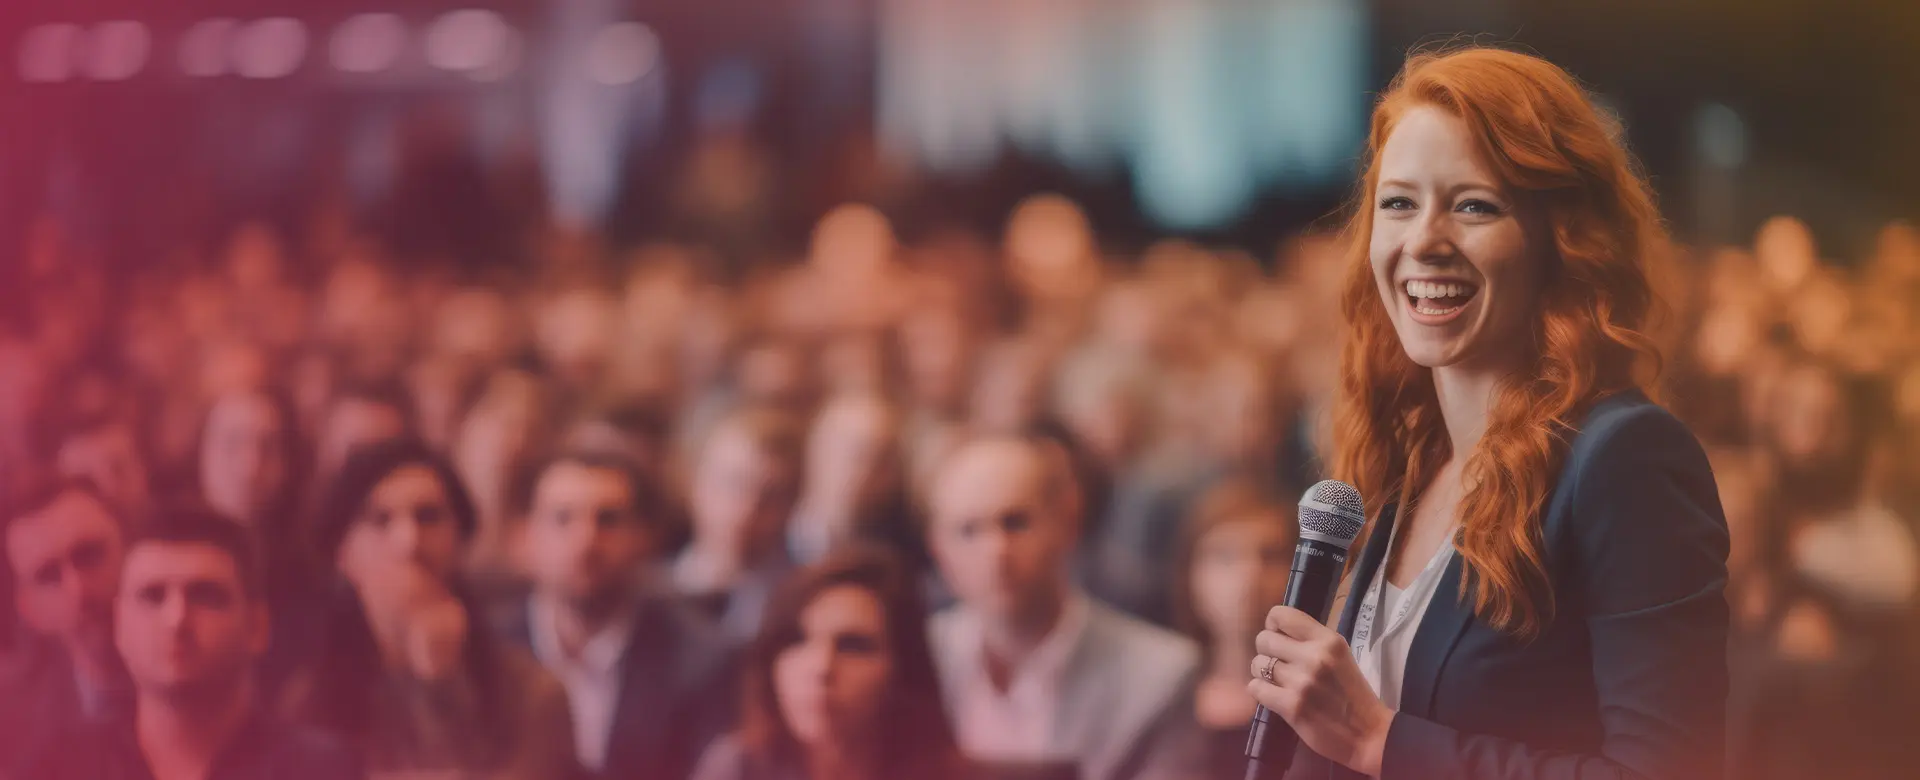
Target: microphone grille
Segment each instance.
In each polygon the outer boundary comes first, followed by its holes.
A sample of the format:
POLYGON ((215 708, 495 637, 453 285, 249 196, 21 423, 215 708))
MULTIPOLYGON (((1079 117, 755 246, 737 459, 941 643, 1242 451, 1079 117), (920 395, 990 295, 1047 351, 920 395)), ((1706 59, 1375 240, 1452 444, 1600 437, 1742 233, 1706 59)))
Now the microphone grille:
POLYGON ((1343 546, 1349 545, 1358 535, 1365 520, 1364 504, 1359 493, 1352 487, 1336 480, 1324 480, 1311 487, 1301 499, 1298 511, 1299 523, 1303 534, 1343 546))

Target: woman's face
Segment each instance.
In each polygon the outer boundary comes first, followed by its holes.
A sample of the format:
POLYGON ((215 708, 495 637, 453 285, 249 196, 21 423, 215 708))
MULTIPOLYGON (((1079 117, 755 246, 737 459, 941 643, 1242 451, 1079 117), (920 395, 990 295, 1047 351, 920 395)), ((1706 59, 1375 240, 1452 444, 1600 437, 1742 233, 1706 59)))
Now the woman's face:
POLYGON ((239 521, 251 524, 282 519, 259 517, 281 493, 290 476, 286 456, 286 439, 291 433, 272 402, 258 393, 226 395, 214 404, 207 420, 199 455, 201 489, 206 500, 215 509, 239 521))
POLYGON ((1464 121, 1436 107, 1418 107, 1405 114, 1380 152, 1379 177, 1371 206, 1375 209, 1369 254, 1376 285, 1404 350, 1415 363, 1430 368, 1453 366, 1507 367, 1522 359, 1537 311, 1536 300, 1542 286, 1542 251, 1533 208, 1505 186, 1482 155, 1464 121))
POLYGON ((1259 630, 1265 609, 1284 600, 1294 541, 1285 520, 1277 512, 1256 512, 1220 524, 1202 535, 1196 544, 1190 586, 1198 618, 1212 636, 1224 638, 1249 636, 1259 630))
POLYGON ((704 449, 692 483, 690 499, 696 534, 705 539, 712 539, 729 548, 744 550, 776 539, 792 507, 797 490, 795 469, 759 448, 750 433, 737 425, 717 429, 704 449))
POLYGON ((797 740, 807 747, 843 744, 849 739, 872 734, 883 708, 893 673, 893 649, 889 644, 884 607, 879 597, 861 586, 841 585, 822 591, 800 615, 798 639, 774 659, 772 677, 780 713, 797 740))
POLYGON ((348 579, 358 582, 362 573, 384 569, 396 562, 412 562, 444 581, 451 580, 461 551, 461 537, 447 487, 431 467, 411 463, 396 469, 378 482, 365 501, 359 517, 351 524, 338 554, 337 565, 348 579))
POLYGON ((832 401, 819 415, 808 440, 806 457, 809 500, 839 509, 857 509, 870 506, 883 497, 895 478, 893 454, 898 433, 893 413, 883 400, 857 397, 832 401))

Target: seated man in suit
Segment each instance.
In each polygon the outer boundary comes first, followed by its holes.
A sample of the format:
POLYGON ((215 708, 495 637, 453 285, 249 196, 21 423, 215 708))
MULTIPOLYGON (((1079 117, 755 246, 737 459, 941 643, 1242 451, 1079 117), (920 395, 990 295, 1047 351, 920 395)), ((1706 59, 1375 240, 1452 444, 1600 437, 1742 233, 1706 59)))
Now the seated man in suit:
POLYGON ((123 657, 136 694, 130 718, 95 720, 69 727, 41 746, 19 772, 16 780, 128 780, 193 777, 227 780, 360 780, 366 776, 359 761, 342 742, 283 722, 266 713, 257 696, 252 669, 268 645, 268 611, 258 556, 249 532, 229 520, 204 510, 171 510, 158 514, 128 547, 113 617, 115 645, 123 657))
POLYGON ((1006 437, 975 440, 958 449, 941 469, 931 492, 930 536, 936 563, 960 603, 932 618, 932 643, 962 751, 982 763, 1072 761, 1084 780, 1146 780, 1185 775, 1177 745, 1191 725, 1192 699, 1200 652, 1188 639, 1126 616, 1085 596, 1070 584, 1069 568, 1082 523, 1066 458, 1052 443, 1036 439, 1006 437))
POLYGON ((84 719, 124 713, 131 691, 112 639, 112 604, 119 582, 125 539, 122 519, 90 482, 78 479, 46 479, 23 489, 4 519, 0 575, 6 578, 25 637, 20 646, 21 661, 0 684, 0 777, 57 730, 84 719))
POLYGON ((525 513, 523 550, 534 590, 508 629, 568 688, 580 764, 607 780, 681 780, 710 740, 730 728, 735 696, 730 678, 732 651, 716 629, 667 596, 642 591, 638 576, 654 558, 673 513, 665 493, 650 476, 617 455, 569 451, 536 467, 523 482, 521 503, 525 513))

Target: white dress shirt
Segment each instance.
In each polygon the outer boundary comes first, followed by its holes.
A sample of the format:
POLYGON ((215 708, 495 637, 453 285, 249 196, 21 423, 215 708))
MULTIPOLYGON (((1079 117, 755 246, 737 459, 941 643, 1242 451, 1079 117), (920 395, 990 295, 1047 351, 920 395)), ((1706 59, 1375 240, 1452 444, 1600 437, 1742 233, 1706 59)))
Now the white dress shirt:
POLYGON ((975 759, 990 761, 1033 761, 1072 760, 1072 756, 1054 755, 1056 721, 1066 669, 1089 624, 1090 607, 1084 594, 1070 596, 1057 623, 1022 666, 1013 670, 1004 692, 995 685, 987 668, 983 626, 976 615, 966 610, 956 629, 956 652, 962 654, 962 675, 954 704, 956 735, 963 751, 975 759))
POLYGON ((1419 575, 1404 590, 1387 582, 1385 561, 1377 568, 1373 582, 1369 585, 1355 619, 1352 652, 1365 678, 1382 702, 1392 709, 1399 710, 1407 659, 1425 612, 1435 596, 1444 573, 1455 553, 1450 533, 1419 575))
POLYGON ((578 654, 567 654, 559 638, 556 609, 537 595, 530 599, 528 616, 533 654, 563 685, 567 692, 573 723, 577 757, 584 766, 595 771, 603 769, 621 691, 621 661, 629 645, 634 625, 632 610, 621 609, 614 620, 586 640, 578 654))

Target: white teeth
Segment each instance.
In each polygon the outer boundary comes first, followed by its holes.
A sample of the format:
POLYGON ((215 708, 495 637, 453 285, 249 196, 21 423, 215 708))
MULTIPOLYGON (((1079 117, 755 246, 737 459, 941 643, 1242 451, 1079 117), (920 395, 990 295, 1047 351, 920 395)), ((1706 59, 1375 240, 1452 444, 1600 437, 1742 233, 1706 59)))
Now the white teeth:
POLYGON ((1420 280, 1408 280, 1405 284, 1405 289, 1408 295, 1417 298, 1430 299, 1468 296, 1474 292, 1474 288, 1465 284, 1446 282, 1435 282, 1420 280))

